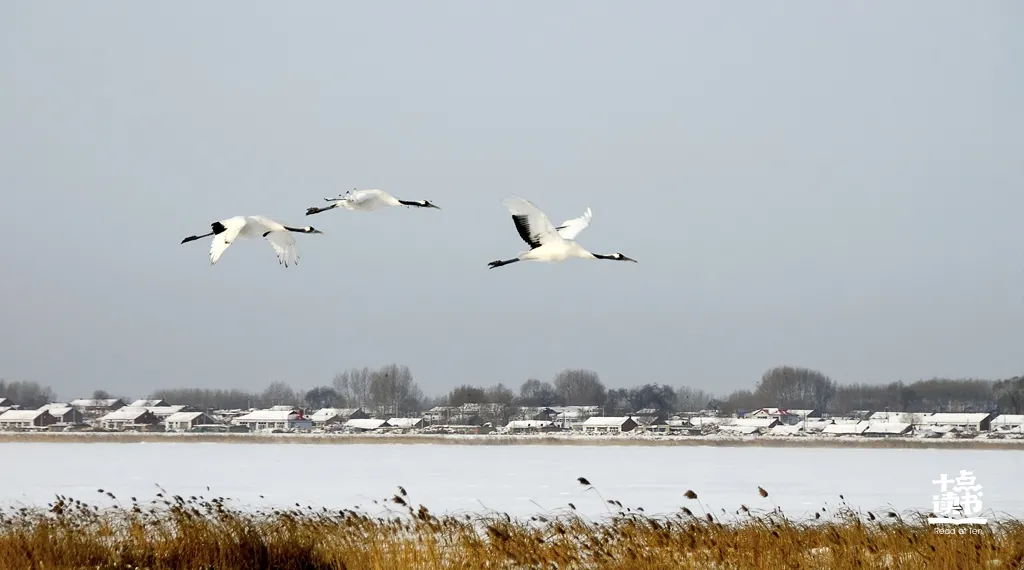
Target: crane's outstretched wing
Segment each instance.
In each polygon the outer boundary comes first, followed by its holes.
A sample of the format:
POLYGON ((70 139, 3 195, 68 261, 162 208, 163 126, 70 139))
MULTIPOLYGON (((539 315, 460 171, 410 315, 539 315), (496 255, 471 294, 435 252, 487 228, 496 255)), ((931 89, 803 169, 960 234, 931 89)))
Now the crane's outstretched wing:
POLYGON ((588 207, 584 214, 580 217, 567 220, 560 225, 556 229, 562 238, 568 240, 573 240, 585 229, 589 227, 592 217, 592 210, 588 207))
POLYGON ((299 258, 299 251, 292 232, 284 229, 279 231, 271 231, 264 236, 274 249, 280 263, 287 267, 291 265, 297 265, 299 258))
POLYGON ((280 264, 286 266, 297 265, 299 257, 298 248, 293 235, 282 223, 263 216, 248 216, 249 223, 253 225, 253 229, 258 231, 270 244, 274 249, 280 264))
POLYGON ((379 189, 363 189, 361 190, 354 190, 344 196, 341 200, 347 202, 360 210, 371 211, 395 204, 389 203, 394 200, 387 192, 379 189))
POLYGON ((521 238, 533 249, 546 244, 563 240, 543 211, 527 200, 517 197, 508 197, 501 202, 511 212, 514 223, 521 238))
POLYGON ((224 252, 237 237, 239 233, 245 225, 246 221, 244 217, 238 216, 210 224, 214 231, 218 230, 217 226, 220 225, 224 227, 224 231, 216 234, 213 238, 211 243, 210 254, 211 265, 216 264, 224 252))

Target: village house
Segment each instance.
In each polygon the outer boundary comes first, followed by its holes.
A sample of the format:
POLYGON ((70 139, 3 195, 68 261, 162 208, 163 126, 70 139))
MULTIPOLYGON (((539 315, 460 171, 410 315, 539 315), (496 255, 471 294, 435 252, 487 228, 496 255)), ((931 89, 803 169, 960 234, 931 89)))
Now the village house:
POLYGON ((1010 431, 1015 431, 1019 432, 1024 431, 1024 414, 1001 414, 991 420, 990 427, 991 430, 1010 431))
POLYGON ((177 412, 167 417, 164 421, 167 431, 190 431, 198 425, 209 425, 215 423, 213 419, 203 412, 194 411, 190 412, 177 412))
POLYGON ((167 418, 179 412, 189 412, 198 411, 190 406, 184 405, 167 405, 163 406, 146 407, 146 409, 163 422, 167 418))
POLYGON ((387 427, 406 429, 418 429, 424 427, 424 422, 423 418, 392 418, 386 421, 387 427))
POLYGON ((911 435, 913 428, 912 424, 908 423, 886 421, 884 422, 868 422, 868 427, 860 434, 869 437, 882 437, 905 436, 911 435))
POLYGON ((312 421, 304 417, 301 410, 287 406, 283 406, 278 409, 255 410, 233 419, 232 423, 245 426, 253 431, 268 429, 312 429, 312 421))
POLYGON ((0 397, 0 411, 5 411, 15 407, 15 403, 8 398, 4 397, 0 397))
POLYGON ((314 426, 318 427, 322 427, 330 425, 343 424, 350 419, 361 419, 370 417, 360 408, 322 408, 314 413, 310 418, 314 426))
MULTIPOLYGON (((793 425, 805 419, 805 416, 797 415, 786 409, 774 408, 761 408, 743 415, 743 419, 776 419, 781 423, 787 425, 793 425)), ((814 410, 800 410, 801 412, 810 413, 814 413, 814 410)))
POLYGON ((667 412, 653 408, 645 408, 628 415, 631 417, 637 422, 638 426, 643 426, 666 425, 668 418, 667 412))
POLYGON ((45 427, 57 423, 57 418, 51 415, 45 410, 9 410, 0 414, 0 428, 7 429, 12 429, 40 427, 45 427))
POLYGON ((922 414, 907 412, 891 411, 879 411, 870 415, 867 419, 872 422, 884 422, 905 423, 913 425, 919 423, 922 414))
POLYGON ((584 432, 595 433, 614 433, 629 432, 636 428, 638 424, 630 417, 608 417, 594 416, 587 419, 583 422, 581 427, 584 432))
POLYGON ((871 422, 865 421, 857 421, 859 422, 834 423, 827 425, 821 433, 833 436, 839 436, 862 435, 868 428, 871 422))
POLYGON ((387 420, 379 419, 364 418, 360 419, 350 419, 343 425, 346 427, 360 432, 373 431, 387 426, 387 420))
POLYGON ((990 430, 992 417, 992 413, 935 413, 922 415, 919 422, 922 426, 930 428, 937 427, 949 428, 953 427, 965 430, 977 432, 990 430))
POLYGON ((77 409, 68 404, 60 403, 49 403, 38 409, 45 411, 57 419, 56 423, 65 424, 80 424, 84 422, 82 413, 77 409))
POLYGON ((146 408, 140 408, 122 407, 101 417, 97 421, 102 428, 108 430, 119 430, 145 428, 158 425, 161 420, 146 408))
POLYGON ((77 399, 70 402, 70 406, 76 408, 85 415, 91 415, 107 413, 125 407, 125 403, 120 398, 113 398, 111 399, 77 399))
POLYGON ((510 434, 521 433, 540 433, 558 431, 560 430, 551 420, 513 420, 506 425, 506 429, 510 434))

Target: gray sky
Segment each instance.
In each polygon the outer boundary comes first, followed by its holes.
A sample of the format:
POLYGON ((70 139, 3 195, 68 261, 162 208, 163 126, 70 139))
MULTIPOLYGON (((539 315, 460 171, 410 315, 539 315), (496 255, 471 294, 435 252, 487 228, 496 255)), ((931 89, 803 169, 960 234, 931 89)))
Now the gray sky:
POLYGON ((49 383, 63 398, 84 395, 97 388, 137 397, 159 386, 230 387, 259 390, 277 379, 308 389, 347 367, 407 363, 428 395, 465 383, 518 385, 530 376, 548 380, 563 367, 592 367, 611 388, 660 381, 722 392, 751 385, 771 365, 790 364, 821 369, 839 382, 912 380, 924 377, 1003 377, 1024 372, 1024 262, 1022 232, 1024 6, 1017 2, 614 2, 607 1, 513 2, 54 2, 25 0, 0 3, 0 217, 9 237, 0 275, 0 376, 49 383), (525 248, 500 200, 515 193, 536 202, 556 223, 593 208, 594 222, 578 240, 593 252, 629 254, 638 264, 575 260, 555 265, 524 263, 488 271, 487 261, 512 257, 525 248), (284 270, 267 243, 239 241, 211 268, 207 240, 179 246, 182 237, 207 231, 212 220, 258 213, 328 233, 298 236, 301 264, 284 270), (353 187, 381 187, 404 199, 431 199, 444 210, 333 211, 306 218, 305 208, 353 187))

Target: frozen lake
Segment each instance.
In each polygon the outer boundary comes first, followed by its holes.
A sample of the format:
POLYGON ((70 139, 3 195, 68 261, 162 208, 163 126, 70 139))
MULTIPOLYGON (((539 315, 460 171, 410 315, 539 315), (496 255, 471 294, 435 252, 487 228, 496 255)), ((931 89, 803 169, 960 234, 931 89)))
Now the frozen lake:
POLYGON ((1018 492, 1024 452, 1009 450, 675 447, 521 445, 499 446, 442 444, 247 444, 176 442, 144 443, 0 443, 0 505, 44 505, 59 493, 100 505, 110 503, 96 489, 110 491, 126 503, 131 495, 148 502, 163 487, 172 494, 228 497, 247 507, 310 505, 332 509, 362 507, 370 513, 383 509, 372 501, 391 497, 399 484, 406 488, 412 505, 424 504, 434 512, 500 510, 521 518, 574 504, 582 514, 607 515, 606 506, 597 495, 575 481, 579 476, 587 477, 605 499, 620 500, 624 506, 643 507, 648 514, 675 513, 683 505, 700 514, 699 507, 681 495, 692 488, 707 508, 732 512, 742 504, 767 510, 778 504, 789 516, 802 516, 838 502, 842 493, 849 505, 866 510, 887 507, 930 511, 939 487, 931 482, 944 473, 950 478, 970 469, 982 486, 984 510, 1024 518, 1024 495, 1018 492), (758 485, 770 492, 770 500, 758 497, 758 485))

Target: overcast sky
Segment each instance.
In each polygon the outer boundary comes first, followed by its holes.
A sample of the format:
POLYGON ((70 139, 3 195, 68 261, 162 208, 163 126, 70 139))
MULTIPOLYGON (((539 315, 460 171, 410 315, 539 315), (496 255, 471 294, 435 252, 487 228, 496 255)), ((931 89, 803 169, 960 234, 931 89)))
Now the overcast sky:
POLYGON ((829 2, 530 1, 518 2, 86 2, 25 0, 0 3, 0 218, 9 239, 0 270, 0 377, 49 383, 65 399, 100 388, 131 397, 173 386, 261 389, 277 379, 307 389, 350 367, 408 364, 427 395, 465 383, 519 385, 528 378, 550 379, 563 367, 594 368, 610 388, 660 381, 723 392, 752 385, 768 367, 785 364, 818 368, 840 382, 882 382, 933 377, 1004 377, 1024 373, 1024 65, 1024 4, 1009 1, 829 2), (500 199, 515 193, 533 201, 557 223, 593 208, 593 223, 578 239, 593 252, 626 254, 640 263, 574 260, 560 264, 521 263, 488 271, 487 263, 525 250, 500 199), (264 241, 239 241, 211 268, 208 241, 178 243, 218 219, 254 213, 325 230, 326 235, 297 235, 300 265, 284 269, 264 241), (443 210, 333 211, 305 218, 305 208, 353 187, 380 187, 404 199, 431 199, 443 210))

